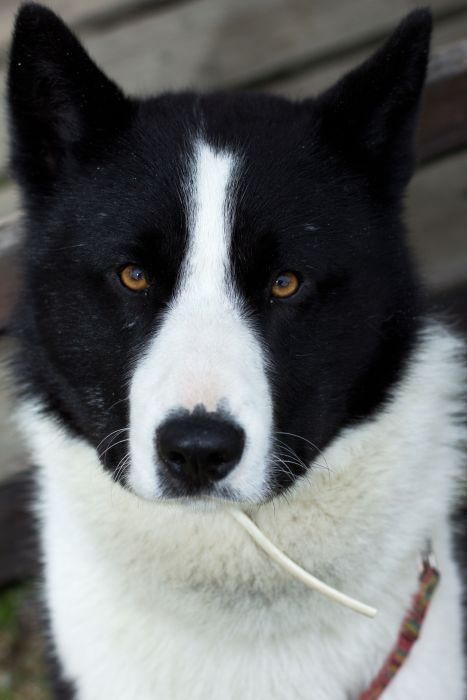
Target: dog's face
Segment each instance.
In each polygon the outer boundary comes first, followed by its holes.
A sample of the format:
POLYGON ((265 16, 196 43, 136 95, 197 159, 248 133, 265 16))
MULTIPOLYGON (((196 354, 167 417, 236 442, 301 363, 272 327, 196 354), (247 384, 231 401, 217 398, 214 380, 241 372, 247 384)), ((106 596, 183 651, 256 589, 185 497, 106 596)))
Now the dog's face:
POLYGON ((403 241, 399 202, 412 170, 412 132, 426 67, 430 22, 423 10, 410 15, 379 53, 321 97, 300 104, 261 95, 166 95, 146 101, 129 100, 96 68, 64 25, 49 10, 30 4, 19 13, 11 57, 9 86, 13 167, 22 188, 26 210, 25 285, 17 322, 21 346, 19 366, 26 393, 96 448, 106 469, 143 498, 210 498, 260 502, 284 490, 320 462, 319 453, 344 427, 371 416, 381 405, 402 370, 415 334, 416 302, 411 270, 403 241))

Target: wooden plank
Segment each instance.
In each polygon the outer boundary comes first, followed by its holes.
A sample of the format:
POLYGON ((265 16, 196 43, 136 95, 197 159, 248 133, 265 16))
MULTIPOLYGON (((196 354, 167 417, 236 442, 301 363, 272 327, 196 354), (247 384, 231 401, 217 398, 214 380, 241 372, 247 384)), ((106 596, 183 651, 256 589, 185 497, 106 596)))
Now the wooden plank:
MULTIPOLYGON (((377 48, 380 42, 374 42, 367 46, 332 57, 325 61, 275 78, 265 80, 258 85, 260 89, 293 98, 304 98, 315 95, 330 86, 343 75, 354 67, 358 65, 377 48)), ((452 18, 436 22, 434 26, 432 45, 432 53, 429 69, 429 81, 433 82, 444 77, 462 72, 465 65, 465 40, 467 40, 467 10, 452 18)))
MULTIPOLYGON (((77 30, 92 30, 104 26, 110 26, 127 19, 155 9, 163 5, 178 3, 182 0, 53 0, 48 0, 42 4, 45 4, 56 12, 71 26, 77 30)), ((0 9, 0 61, 5 60, 6 53, 12 30, 16 13, 23 0, 1 0, 0 9)))
MULTIPOLYGON (((5 180, 3 187, 0 188, 0 223, 11 215, 18 211, 20 205, 19 200, 19 196, 17 188, 7 180, 5 180)), ((0 252, 2 248, 1 238, 0 241, 0 252)), ((0 229, 1 231, 1 224, 0 229)))
POLYGON ((4 336, 0 339, 0 443, 1 447, 0 454, 0 480, 23 469, 28 462, 25 449, 13 419, 15 407, 13 381, 10 366, 10 362, 14 352, 14 344, 11 338, 4 336))
MULTIPOLYGON (((200 90, 220 87, 241 86, 289 65, 328 57, 346 48, 377 39, 389 32, 405 13, 414 7, 413 0, 355 0, 351 3, 340 0, 237 0, 197 0, 189 4, 172 10, 168 9, 113 30, 90 37, 86 43, 91 53, 127 90, 138 93, 163 89, 182 88, 192 85, 200 90)), ((430 4, 440 17, 465 9, 465 0, 432 0, 430 4)))
POLYGON ((417 143, 419 158, 425 162, 435 158, 441 153, 446 153, 467 146, 467 42, 465 42, 465 70, 444 79, 437 79, 429 85, 424 95, 423 116, 418 133, 417 143))
MULTIPOLYGON (((433 294, 432 298, 433 302, 434 311, 446 314, 456 331, 460 332, 467 341, 467 283, 433 294)), ((467 526, 467 500, 464 504, 465 523, 467 526)), ((467 573, 467 546, 465 552, 466 566, 465 570, 467 573)), ((464 536, 467 536, 467 527, 464 531, 464 536)))
POLYGON ((410 187, 407 203, 407 218, 410 234, 410 242, 415 252, 420 268, 429 287, 433 289, 440 290, 467 282, 467 150, 446 159, 429 164, 419 169, 414 178, 410 187))
POLYGON ((20 288, 20 278, 18 262, 17 250, 20 238, 20 223, 17 215, 14 214, 0 222, 0 332, 7 327, 9 318, 20 288))
POLYGON ((436 82, 447 79, 464 72, 467 68, 467 13, 457 18, 456 23, 456 40, 461 36, 466 38, 460 41, 451 42, 449 46, 443 46, 442 49, 433 54, 430 61, 430 78, 431 82, 436 82))
MULTIPOLYGON (((412 0, 354 0, 350 3, 342 0, 215 0, 193 0, 186 4, 165 7, 156 12, 98 33, 83 31, 82 37, 91 54, 127 91, 138 94, 190 87, 206 89, 247 85, 274 73, 292 69, 298 65, 320 62, 332 56, 379 40, 391 30, 404 14, 418 4, 412 0)), ((432 0, 430 4, 439 17, 448 16, 465 9, 465 0, 432 0)), ((5 119, 0 118, 0 164, 5 163, 5 119)), ((0 76, 0 85, 5 80, 0 76)))
POLYGON ((22 581, 39 573, 40 566, 39 547, 36 529, 36 521, 32 514, 32 499, 35 488, 33 470, 26 470, 5 481, 0 486, 0 532, 4 534, 0 538, 0 588, 22 581), (7 531, 8 537, 4 536, 7 531))

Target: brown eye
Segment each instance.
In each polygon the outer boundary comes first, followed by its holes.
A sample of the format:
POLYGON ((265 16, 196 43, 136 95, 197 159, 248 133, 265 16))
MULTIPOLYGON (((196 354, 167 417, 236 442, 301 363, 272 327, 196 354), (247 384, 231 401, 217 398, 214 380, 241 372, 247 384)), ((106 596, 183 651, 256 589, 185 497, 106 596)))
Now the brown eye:
POLYGON ((287 298, 296 293, 300 285, 300 282, 297 276, 292 272, 284 272, 278 275, 271 289, 272 296, 278 298, 287 298))
POLYGON ((144 270, 139 266, 129 264, 120 270, 119 275, 121 281, 123 285, 132 291, 137 292, 142 292, 148 289, 149 285, 147 276, 144 270))

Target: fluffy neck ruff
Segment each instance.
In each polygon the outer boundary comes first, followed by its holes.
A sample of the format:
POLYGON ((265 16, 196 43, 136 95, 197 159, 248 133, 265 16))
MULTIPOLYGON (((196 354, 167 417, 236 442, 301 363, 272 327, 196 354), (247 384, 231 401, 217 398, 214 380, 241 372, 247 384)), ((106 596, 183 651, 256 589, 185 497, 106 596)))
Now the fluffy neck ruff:
MULTIPOLYGON (((271 540, 302 566, 335 587, 381 608, 394 612, 396 602, 403 611, 416 587, 416 557, 428 537, 435 538, 448 517, 462 460, 458 448, 463 433, 455 418, 462 408, 461 342, 438 326, 424 333, 404 378, 385 407, 375 417, 361 425, 343 431, 289 494, 265 505, 248 507, 248 513, 271 540)), ((171 591, 174 612, 179 615, 179 601, 192 597, 196 604, 184 606, 184 615, 194 614, 192 622, 199 623, 200 610, 249 610, 253 598, 260 625, 270 618, 271 607, 276 608, 275 623, 280 619, 280 608, 284 608, 284 625, 301 627, 300 615, 290 615, 291 604, 320 626, 337 631, 355 615, 305 589, 268 561, 221 506, 192 507, 144 502, 113 482, 103 470, 94 450, 87 443, 73 438, 51 418, 41 415, 40 407, 29 404, 21 409, 21 421, 36 463, 40 466, 41 499, 38 508, 46 560, 60 530, 70 547, 74 544, 99 567, 112 574, 112 585, 128 585, 131 570, 130 593, 150 604, 152 592, 171 591)))

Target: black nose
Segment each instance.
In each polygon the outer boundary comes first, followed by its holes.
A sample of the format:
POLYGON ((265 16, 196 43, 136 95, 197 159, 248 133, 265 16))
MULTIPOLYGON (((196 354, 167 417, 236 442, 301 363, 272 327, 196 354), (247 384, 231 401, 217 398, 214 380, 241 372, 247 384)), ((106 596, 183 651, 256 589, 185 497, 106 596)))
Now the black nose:
POLYGON ((173 478, 178 481, 201 487, 222 479, 236 466, 242 455, 245 439, 244 431, 229 419, 217 413, 194 413, 171 418, 161 425, 156 433, 156 446, 159 457, 173 478))

